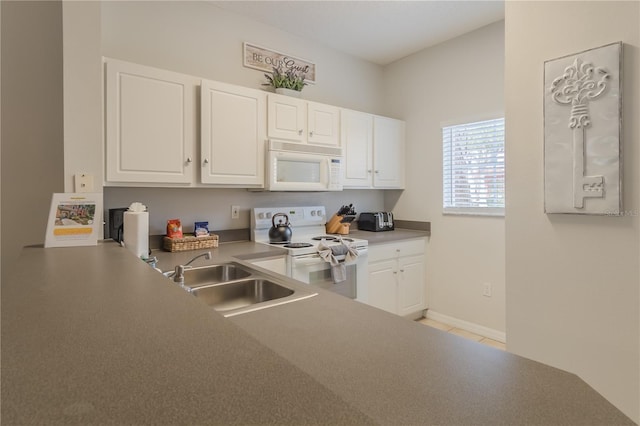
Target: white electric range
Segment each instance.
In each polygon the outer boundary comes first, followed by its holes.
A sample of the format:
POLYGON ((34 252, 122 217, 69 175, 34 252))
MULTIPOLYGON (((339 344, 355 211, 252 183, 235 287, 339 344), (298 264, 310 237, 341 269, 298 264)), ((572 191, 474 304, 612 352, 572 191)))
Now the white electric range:
MULTIPOLYGON (((251 237, 253 241, 281 247, 287 250, 286 263, 286 271, 288 276, 306 283, 324 288, 350 298, 355 299, 364 294, 367 276, 367 260, 368 240, 353 238, 348 235, 326 234, 325 225, 327 221, 325 206, 308 206, 306 207, 278 207, 254 208, 251 212, 251 237), (318 245, 321 241, 329 247, 346 244, 357 250, 358 256, 355 262, 349 263, 344 263, 346 268, 346 280, 336 283, 333 278, 330 264, 323 260, 318 253, 318 245), (291 242, 286 243, 270 243, 269 230, 274 224, 274 216, 278 213, 282 213, 287 216, 292 232, 291 242)), ((345 256, 340 254, 335 258, 340 262, 344 262, 345 256)), ((275 221, 275 226, 284 218, 279 215, 275 221)))

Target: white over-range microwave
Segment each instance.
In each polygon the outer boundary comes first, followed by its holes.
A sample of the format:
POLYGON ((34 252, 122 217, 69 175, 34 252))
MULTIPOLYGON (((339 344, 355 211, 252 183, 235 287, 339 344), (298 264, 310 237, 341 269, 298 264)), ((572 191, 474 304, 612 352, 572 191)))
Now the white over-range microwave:
POLYGON ((266 189, 272 191, 339 191, 343 189, 342 177, 343 157, 341 148, 319 146, 276 140, 269 140, 268 144, 266 180, 266 189))

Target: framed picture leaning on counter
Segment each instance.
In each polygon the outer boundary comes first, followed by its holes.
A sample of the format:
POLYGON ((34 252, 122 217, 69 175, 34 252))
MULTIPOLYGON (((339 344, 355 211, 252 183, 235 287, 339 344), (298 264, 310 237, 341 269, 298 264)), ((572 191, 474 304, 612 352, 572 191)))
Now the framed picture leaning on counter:
POLYGON ((102 222, 101 218, 102 212, 102 193, 53 193, 47 224, 45 243, 45 248, 56 247, 84 246, 97 245, 98 236, 102 222))

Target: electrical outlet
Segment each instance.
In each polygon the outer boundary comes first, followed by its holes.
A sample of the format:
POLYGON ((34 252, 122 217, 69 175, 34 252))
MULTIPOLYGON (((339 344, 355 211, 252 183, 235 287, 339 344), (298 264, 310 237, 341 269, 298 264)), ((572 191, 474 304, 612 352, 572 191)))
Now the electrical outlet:
POLYGON ((490 283, 484 283, 483 286, 483 290, 482 295, 486 297, 491 297, 492 295, 492 287, 490 283))
POLYGON ((94 180, 93 175, 89 174, 81 173, 77 173, 75 176, 75 192, 94 192, 94 186, 93 182, 94 180))
POLYGON ((239 214, 240 216, 239 210, 240 212, 240 206, 234 205, 232 205, 231 208, 231 218, 234 219, 239 219, 239 214))

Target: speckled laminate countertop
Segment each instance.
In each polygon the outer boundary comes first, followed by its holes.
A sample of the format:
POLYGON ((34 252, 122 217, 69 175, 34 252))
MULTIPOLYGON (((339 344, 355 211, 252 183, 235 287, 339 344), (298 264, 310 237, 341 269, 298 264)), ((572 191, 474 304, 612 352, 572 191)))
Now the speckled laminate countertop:
MULTIPOLYGON (((435 330, 319 289, 317 297, 225 319, 114 243, 102 243, 95 247, 61 248, 24 248, 11 279, 2 283, 2 368, 2 424, 373 424, 633 424, 625 416, 574 375, 435 330)), ((240 256, 258 257, 278 254, 277 249, 247 242, 220 245, 210 263, 240 256)), ((193 257, 197 252, 162 254, 159 261, 172 265, 193 257)))
POLYGON ((389 243, 409 239, 430 237, 430 231, 422 231, 396 228, 395 230, 391 231, 374 232, 359 230, 352 230, 349 235, 355 238, 366 239, 370 245, 389 243))

